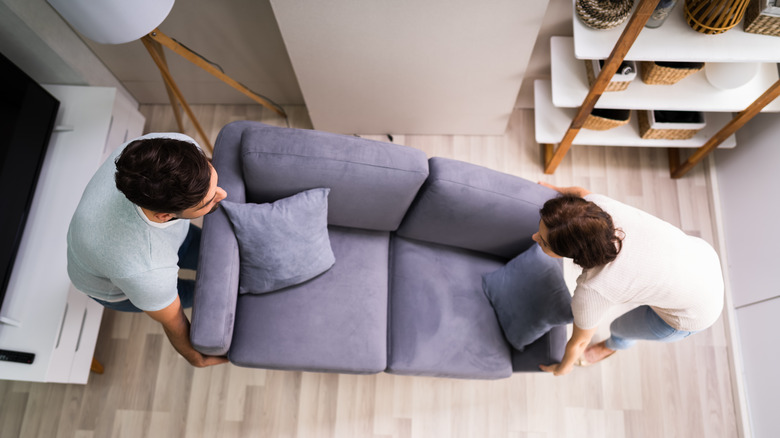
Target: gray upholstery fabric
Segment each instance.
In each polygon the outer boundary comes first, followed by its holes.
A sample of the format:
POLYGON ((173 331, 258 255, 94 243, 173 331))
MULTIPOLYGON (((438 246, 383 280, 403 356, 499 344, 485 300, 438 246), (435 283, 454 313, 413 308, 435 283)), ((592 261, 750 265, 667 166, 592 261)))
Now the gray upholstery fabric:
POLYGON ((520 351, 556 326, 572 323, 571 295, 564 281, 561 260, 550 257, 544 253, 538 245, 534 245, 513 259, 508 264, 496 271, 483 275, 482 286, 495 311, 503 331, 508 341, 515 349, 520 351))
POLYGON ((239 245, 223 208, 205 217, 190 337, 196 349, 206 354, 226 354, 237 365, 261 368, 352 373, 374 373, 386 370, 393 373, 490 379, 507 377, 514 371, 538 371, 538 364, 560 362, 566 341, 566 327, 557 326, 519 353, 507 344, 490 303, 481 288, 481 275, 495 271, 532 244, 530 236, 538 227, 538 209, 556 193, 534 183, 466 163, 437 158, 431 159, 432 177, 422 194, 409 206, 429 172, 423 152, 401 146, 312 131, 277 128, 255 122, 233 122, 222 129, 216 143, 213 163, 230 202, 272 202, 315 187, 329 188, 329 223, 337 225, 329 228, 330 243, 337 262, 329 271, 307 282, 262 295, 239 294, 239 245), (453 247, 389 236, 387 231, 396 229, 409 209, 400 233, 453 247))
POLYGON ((495 379, 508 377, 512 373, 510 349, 504 338, 492 308, 481 288, 481 275, 495 270, 504 265, 505 260, 470 251, 400 238, 395 235, 392 240, 388 373, 399 374, 467 378, 495 379))
POLYGON ((389 234, 385 232, 330 227, 331 243, 337 262, 329 271, 310 281, 275 292, 259 295, 241 295, 238 302, 233 343, 228 358, 236 365, 261 368, 344 373, 376 373, 385 370, 387 350, 387 269, 389 234))
MULTIPOLYGON (((193 308, 192 312, 190 336, 194 347, 205 354, 218 355, 226 354, 231 344, 239 278, 239 259, 238 244, 227 217, 222 208, 204 217, 193 308)), ((219 133, 212 162, 219 176, 219 186, 228 192, 226 200, 239 203, 245 202, 245 193, 240 160, 240 141, 243 130, 254 123, 241 121, 226 125, 219 133)))
POLYGON ((332 189, 329 198, 328 224, 358 228, 391 231, 397 228, 418 190, 428 175, 426 156, 422 151, 403 146, 316 131, 281 128, 256 123, 244 132, 242 155, 248 202, 262 203, 274 201, 310 188, 327 187, 332 189))
POLYGON ((522 352, 513 349, 512 354, 512 367, 514 372, 540 372, 539 365, 549 365, 562 362, 562 360, 568 338, 567 329, 565 325, 561 325, 554 327, 548 332, 525 348, 522 352))
POLYGON ((330 244, 327 227, 328 195, 329 189, 311 189, 273 203, 259 204, 241 204, 223 201, 221 207, 225 209, 231 222, 239 244, 240 267, 239 286, 239 293, 266 293, 306 281, 324 272, 334 264, 335 260, 330 244))
POLYGON ((398 235, 416 239, 474 250, 509 258, 513 257, 532 245, 531 235, 538 230, 539 212, 544 202, 557 195, 556 191, 527 180, 472 164, 449 159, 434 157, 429 160, 430 175, 410 209, 398 231, 398 235))

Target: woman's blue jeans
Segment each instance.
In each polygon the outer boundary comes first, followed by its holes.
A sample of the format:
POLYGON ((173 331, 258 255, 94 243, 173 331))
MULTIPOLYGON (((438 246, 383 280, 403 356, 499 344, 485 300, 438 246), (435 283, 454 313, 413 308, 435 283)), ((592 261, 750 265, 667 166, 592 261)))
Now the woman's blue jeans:
POLYGON ((672 342, 679 341, 697 332, 678 330, 672 327, 661 318, 648 306, 640 306, 614 320, 610 326, 611 336, 606 342, 606 347, 613 350, 622 350, 630 348, 635 344, 637 340, 650 340, 664 342, 672 342))
MULTIPOLYGON (((178 266, 182 269, 197 269, 201 234, 201 229, 194 225, 190 224, 188 233, 178 252, 179 261, 178 266)), ((178 279, 178 294, 183 308, 190 308, 193 304, 195 282, 192 280, 178 279)), ((142 310, 133 305, 129 299, 117 302, 108 302, 92 298, 106 308, 126 312, 142 312, 142 310)))

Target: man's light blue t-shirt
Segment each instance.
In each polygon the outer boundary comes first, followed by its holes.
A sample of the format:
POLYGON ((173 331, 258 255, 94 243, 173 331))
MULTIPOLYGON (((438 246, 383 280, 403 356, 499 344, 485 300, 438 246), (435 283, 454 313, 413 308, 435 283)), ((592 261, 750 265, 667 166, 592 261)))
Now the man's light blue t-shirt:
POLYGON ((120 146, 101 166, 88 184, 71 221, 67 236, 68 250, 68 274, 75 287, 90 296, 107 302, 116 302, 128 299, 137 307, 146 311, 160 310, 173 303, 177 295, 178 261, 178 251, 189 230, 189 220, 176 220, 162 224, 151 222, 137 205, 132 203, 116 188, 114 176, 116 170, 115 159, 128 144, 139 139, 161 137, 183 140, 198 145, 191 137, 177 133, 153 133, 135 139, 120 146))

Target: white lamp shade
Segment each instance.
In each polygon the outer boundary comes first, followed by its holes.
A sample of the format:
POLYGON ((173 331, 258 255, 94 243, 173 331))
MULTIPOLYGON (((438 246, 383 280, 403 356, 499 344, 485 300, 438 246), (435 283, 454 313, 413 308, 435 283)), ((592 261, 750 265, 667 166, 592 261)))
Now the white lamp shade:
POLYGON ((106 44, 118 44, 125 43, 139 39, 153 30, 167 17, 175 0, 47 0, 49 4, 57 10, 62 17, 83 35, 96 42, 106 44))

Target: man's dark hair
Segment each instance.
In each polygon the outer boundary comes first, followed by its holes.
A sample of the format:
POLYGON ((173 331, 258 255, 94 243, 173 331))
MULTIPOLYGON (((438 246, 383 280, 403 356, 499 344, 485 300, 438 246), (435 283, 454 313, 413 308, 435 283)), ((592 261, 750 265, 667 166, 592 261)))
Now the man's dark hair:
POLYGON ((115 161, 116 167, 115 179, 116 187, 133 203, 143 208, 160 213, 179 213, 200 203, 208 194, 211 178, 211 170, 208 160, 201 150, 191 142, 161 137, 133 141, 126 147, 115 161))

